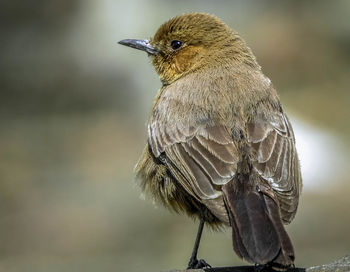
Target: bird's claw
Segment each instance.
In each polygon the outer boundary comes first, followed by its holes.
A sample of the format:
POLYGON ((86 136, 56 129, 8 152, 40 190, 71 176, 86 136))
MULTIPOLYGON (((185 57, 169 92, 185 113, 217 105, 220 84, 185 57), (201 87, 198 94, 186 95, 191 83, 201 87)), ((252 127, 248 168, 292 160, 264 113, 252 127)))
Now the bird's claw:
POLYGON ((196 259, 191 259, 188 264, 187 270, 188 269, 196 269, 207 268, 211 268, 211 267, 205 260, 201 259, 200 260, 196 259))
POLYGON ((259 264, 255 264, 254 269, 255 272, 264 272, 271 271, 270 268, 272 268, 268 265, 267 264, 263 265, 259 264))

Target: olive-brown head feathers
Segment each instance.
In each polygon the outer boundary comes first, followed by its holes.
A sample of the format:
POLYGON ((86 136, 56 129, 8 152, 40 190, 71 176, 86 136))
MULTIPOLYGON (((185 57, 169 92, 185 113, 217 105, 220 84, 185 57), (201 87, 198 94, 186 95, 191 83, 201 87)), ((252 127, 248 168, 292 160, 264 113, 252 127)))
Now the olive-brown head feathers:
POLYGON ((119 43, 146 51, 152 58, 152 62, 163 84, 169 84, 181 77, 196 70, 227 65, 233 65, 236 63, 245 63, 254 67, 259 68, 251 51, 237 33, 230 28, 218 18, 212 15, 201 13, 190 13, 174 17, 161 25, 154 36, 150 41, 138 40, 124 40, 119 43))

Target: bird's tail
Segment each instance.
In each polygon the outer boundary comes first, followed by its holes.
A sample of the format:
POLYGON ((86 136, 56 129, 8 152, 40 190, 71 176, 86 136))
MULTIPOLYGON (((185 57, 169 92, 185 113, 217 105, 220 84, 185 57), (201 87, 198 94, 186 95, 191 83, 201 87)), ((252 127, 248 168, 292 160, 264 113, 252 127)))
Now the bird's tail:
POLYGON ((232 181, 226 184, 223 188, 224 197, 228 212, 232 229, 233 248, 240 257, 251 263, 260 264, 267 264, 278 270, 284 270, 293 264, 294 258, 294 250, 290 239, 282 223, 278 201, 269 187, 265 185, 260 186, 258 182, 251 182, 251 177, 247 177, 248 180, 236 183, 232 181), (256 184, 249 187, 243 184, 256 184))

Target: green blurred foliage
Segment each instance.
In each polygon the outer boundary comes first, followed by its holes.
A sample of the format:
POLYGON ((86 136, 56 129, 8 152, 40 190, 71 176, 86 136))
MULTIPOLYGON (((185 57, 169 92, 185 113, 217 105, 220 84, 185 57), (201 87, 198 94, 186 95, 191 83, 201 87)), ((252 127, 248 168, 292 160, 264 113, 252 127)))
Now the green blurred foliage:
MULTIPOLYGON (((241 34, 252 48, 265 72, 273 81, 287 110, 299 118, 340 136, 349 151, 350 128, 349 124, 350 46, 350 1, 206 1, 115 1, 111 0, 93 1, 68 0, 32 1, 0 1, 0 121, 0 271, 157 271, 184 267, 190 254, 196 227, 187 217, 172 214, 160 207, 154 208, 151 201, 139 199, 140 190, 133 183, 133 168, 143 147, 146 137, 145 123, 153 100, 160 83, 145 55, 119 46, 115 43, 124 38, 146 38, 151 36, 160 24, 171 17, 185 12, 196 11, 214 13, 241 34)), ((326 191, 305 191, 297 218, 288 228, 295 244, 298 266, 324 263, 350 252, 350 246, 348 206, 349 178, 345 178, 326 191)), ((222 266, 242 263, 232 251, 230 230, 220 233, 206 231, 199 254, 213 265, 222 266)))

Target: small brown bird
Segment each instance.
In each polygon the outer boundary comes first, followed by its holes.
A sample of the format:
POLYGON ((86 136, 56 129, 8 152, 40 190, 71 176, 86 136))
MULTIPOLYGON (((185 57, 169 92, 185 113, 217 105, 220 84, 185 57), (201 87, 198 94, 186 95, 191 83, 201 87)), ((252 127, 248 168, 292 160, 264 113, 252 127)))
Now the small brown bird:
POLYGON ((284 271, 293 264, 295 258, 292 243, 283 225, 291 222, 296 212, 302 184, 299 164, 292 127, 282 107, 276 92, 271 82, 262 72, 251 50, 239 35, 216 17, 211 15, 199 13, 192 13, 175 17, 162 25, 150 41, 129 39, 119 41, 120 44, 146 51, 151 58, 154 66, 161 79, 162 86, 155 100, 148 123, 148 141, 136 168, 136 173, 139 178, 143 190, 153 196, 156 201, 177 212, 183 212, 199 218, 200 224, 194 248, 188 267, 197 268, 209 266, 205 261, 196 258, 204 223, 214 227, 225 225, 232 227, 233 247, 238 256, 249 262, 284 271))

